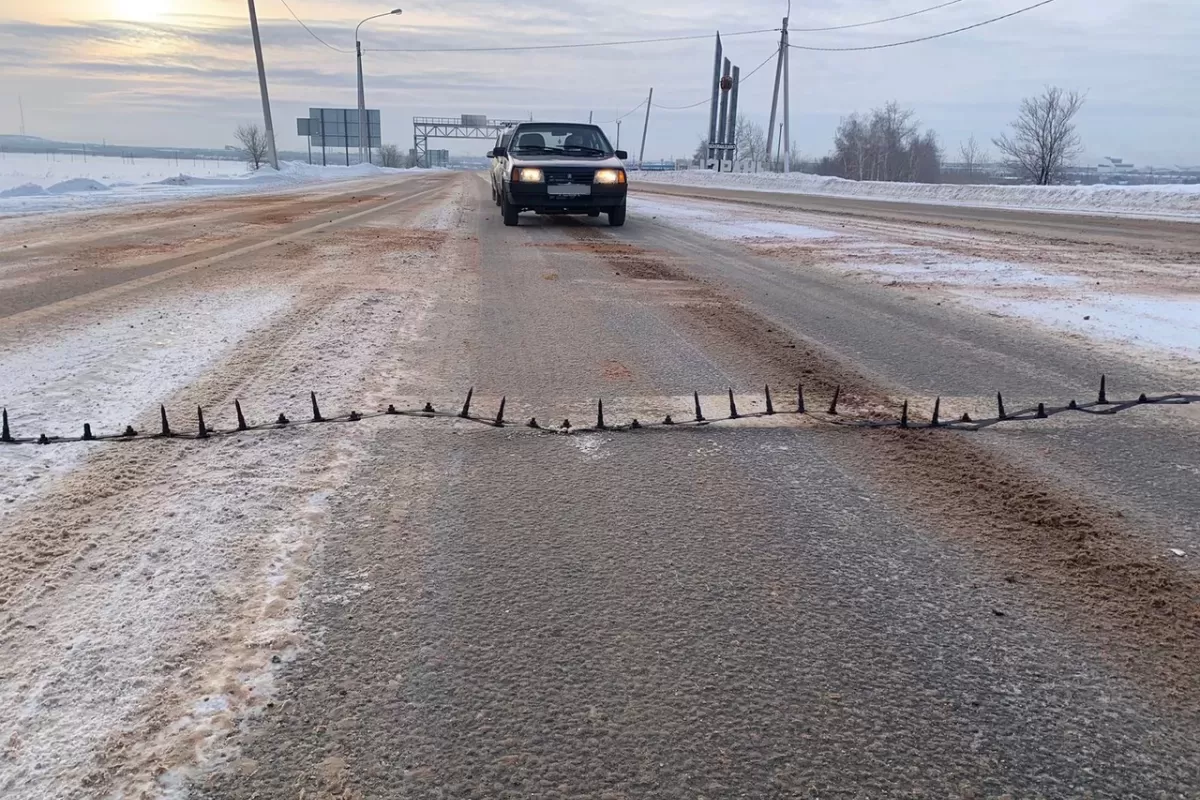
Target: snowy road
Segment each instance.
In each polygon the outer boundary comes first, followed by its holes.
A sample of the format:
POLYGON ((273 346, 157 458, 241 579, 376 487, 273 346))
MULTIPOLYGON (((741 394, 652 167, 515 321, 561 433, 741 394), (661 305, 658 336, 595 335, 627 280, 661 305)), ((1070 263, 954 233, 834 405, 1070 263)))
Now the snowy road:
MULTIPOLYGON (((1112 417, 1067 416, 971 433, 846 430, 819 413, 666 430, 557 436, 450 421, 391 417, 190 441, 0 447, 0 793, 5 797, 583 797, 1190 796, 1200 781, 1200 612, 1199 417, 1194 407, 1152 407, 1112 417)), ((478 175, 410 174, 246 198, 224 197, 84 214, 0 219, 0 396, 18 435, 157 428, 160 402, 181 431, 203 405, 209 424, 230 428, 236 398, 253 421, 306 418, 311 390, 327 415, 425 403, 456 410, 471 386, 476 413, 493 414, 504 396, 509 421, 592 422, 601 397, 610 422, 691 418, 693 388, 714 418, 731 386, 742 412, 762 410, 765 383, 784 407, 801 381, 815 409, 841 387, 842 415, 891 413, 907 398, 922 417, 939 395, 948 414, 987 413, 999 388, 1012 405, 1088 398, 1103 371, 1114 394, 1200 389, 1194 325, 1194 252, 992 229, 986 212, 977 224, 819 213, 637 194, 627 228, 524 216, 520 228, 505 228, 478 175)))

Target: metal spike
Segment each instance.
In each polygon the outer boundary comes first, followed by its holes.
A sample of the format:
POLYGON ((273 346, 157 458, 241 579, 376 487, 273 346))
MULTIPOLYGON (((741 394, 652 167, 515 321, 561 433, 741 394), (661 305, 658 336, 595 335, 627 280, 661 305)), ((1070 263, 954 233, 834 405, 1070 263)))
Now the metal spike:
POLYGON ((400 413, 393 404, 389 404, 388 408, 387 408, 385 413, 389 415, 397 415, 400 413))
POLYGON ((349 415, 349 421, 356 422, 362 420, 362 416, 359 412, 352 410, 349 415))
POLYGON ((535 417, 531 418, 527 425, 529 428, 536 429, 540 429, 540 426, 535 417))
POLYGON ((37 442, 40 445, 46 445, 50 444, 50 441, 45 433, 41 433, 37 442))
POLYGON ((969 413, 964 413, 960 419, 960 422, 965 423, 969 423, 973 422, 972 418, 970 417, 969 413))
POLYGON ((167 414, 165 410, 165 406, 160 404, 160 412, 161 430, 160 435, 164 437, 170 437, 172 434, 169 424, 167 414))
POLYGON ((695 422, 702 422, 706 420, 702 412, 701 405, 698 395, 698 392, 694 392, 695 422))
POLYGON ((290 424, 290 420, 286 416, 284 413, 280 413, 277 419, 276 424, 281 426, 290 424))
POLYGON ((1041 419, 1047 418, 1047 416, 1045 408, 1045 404, 1040 402, 1038 405, 1037 411, 1036 418, 1041 419))
POLYGON ((127 426, 123 433, 123 436, 129 438, 136 437, 138 434, 136 430, 131 425, 127 425, 127 426))
POLYGON ((1001 393, 997 392, 998 415, 998 419, 1002 420, 1006 420, 1007 416, 1004 405, 1001 393))
POLYGON ((572 426, 569 419, 564 419, 561 425, 560 424, 560 429, 565 430, 569 430, 572 426))
POLYGON ((831 415, 838 415, 837 406, 840 396, 840 385, 835 387, 835 393, 828 412, 831 415))
POLYGON ((909 419, 908 414, 909 404, 907 399, 903 403, 900 424, 900 428, 909 428, 909 419))
POLYGON ((630 426, 631 429, 641 429, 642 426, 637 418, 634 418, 630 426))
POLYGON ((506 402, 506 397, 502 397, 501 403, 494 422, 494 427, 503 427, 504 425, 503 419, 506 402))
POLYGON ((598 405, 596 429, 599 430, 605 430, 607 426, 605 425, 603 405, 602 399, 598 400, 598 405))
POLYGON ((1137 402, 1140 403, 1147 403, 1148 401, 1147 395, 1143 393, 1139 397, 1137 402))
POLYGON ((798 400, 797 413, 803 414, 806 413, 803 384, 798 384, 798 400))
POLYGON ((239 401, 235 399, 235 409, 237 418, 238 430, 243 431, 247 430, 248 426, 239 401))
POLYGON ((466 399, 460 412, 458 417, 465 419, 469 418, 470 406, 473 394, 473 387, 471 387, 468 392, 466 399))
POLYGON ((775 414, 769 385, 765 385, 765 390, 766 414, 771 415, 775 414))
POLYGON ((738 419, 739 417, 733 393, 731 387, 728 390, 728 397, 730 410, 729 415, 729 419, 738 419))
POLYGON ((1073 410, 1078 408, 1077 402, 1073 399, 1071 400, 1070 400, 1068 404, 1068 408, 1073 410))
POLYGON ((940 396, 935 399, 935 404, 931 420, 931 427, 940 427, 940 396))
POLYGON ((428 414, 433 414, 437 412, 430 402, 427 402, 423 409, 423 413, 428 414))
POLYGON ((1098 404, 1108 404, 1106 392, 1106 375, 1102 374, 1098 399, 1098 404))
POLYGON ((2 411, 2 423, 0 423, 0 441, 7 443, 11 443, 14 441, 11 435, 7 410, 5 407, 2 411))
POLYGON ((91 427, 89 423, 85 423, 83 427, 83 437, 82 437, 84 441, 91 441, 95 438, 92 431, 91 427))
POLYGON ((325 421, 320 412, 317 399, 314 392, 310 392, 310 396, 312 408, 312 422, 321 422, 325 421))
POLYGON ((667 415, 664 420, 663 424, 669 426, 675 425, 675 423, 670 415, 667 415))
POLYGON ((198 431, 197 438, 202 439, 208 438, 208 430, 205 424, 203 416, 202 408, 198 406, 197 408, 198 426, 198 431))

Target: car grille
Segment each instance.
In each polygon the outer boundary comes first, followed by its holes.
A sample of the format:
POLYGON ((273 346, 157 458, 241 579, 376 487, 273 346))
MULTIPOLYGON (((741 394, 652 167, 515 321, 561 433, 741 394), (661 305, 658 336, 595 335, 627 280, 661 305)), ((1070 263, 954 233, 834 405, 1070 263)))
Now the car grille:
POLYGON ((591 184, 594 178, 595 168, 549 167, 543 167, 546 185, 583 184, 591 184))

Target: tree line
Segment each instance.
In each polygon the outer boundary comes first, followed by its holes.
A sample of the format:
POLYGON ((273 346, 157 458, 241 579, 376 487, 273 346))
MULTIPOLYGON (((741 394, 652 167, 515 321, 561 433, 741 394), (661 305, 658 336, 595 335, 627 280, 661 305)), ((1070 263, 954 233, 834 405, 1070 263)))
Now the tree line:
MULTIPOLYGON (((835 132, 832 152, 803 166, 803 171, 851 180, 938 183, 943 179, 944 151, 934 130, 923 130, 915 112, 894 101, 865 113, 855 112, 841 120, 835 132)), ((1006 132, 992 140, 1006 168, 1022 179, 1040 186, 1060 182, 1067 167, 1082 154, 1082 144, 1074 122, 1086 99, 1081 93, 1049 86, 1039 95, 1023 99, 1017 117, 1006 132)), ((762 127, 740 116, 737 123, 735 158, 761 164, 767 169, 781 171, 779 155, 766 152, 766 135, 762 127)), ((959 146, 960 170, 969 180, 988 160, 989 156, 973 136, 959 146)), ((702 165, 707 157, 707 141, 699 142, 693 161, 702 165)), ((796 144, 791 145, 795 163, 800 164, 796 144)))

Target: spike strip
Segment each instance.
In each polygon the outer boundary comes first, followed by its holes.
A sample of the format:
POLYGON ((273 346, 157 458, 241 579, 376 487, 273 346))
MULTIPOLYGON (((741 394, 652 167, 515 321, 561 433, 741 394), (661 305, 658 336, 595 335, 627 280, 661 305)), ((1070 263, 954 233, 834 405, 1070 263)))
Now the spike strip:
POLYGON ((775 411, 774 410, 771 394, 769 385, 766 385, 764 392, 765 396, 766 412, 767 415, 774 415, 775 411))
POLYGON ((467 396, 458 417, 465 419, 469 419, 471 402, 473 395, 473 387, 470 387, 467 396))

